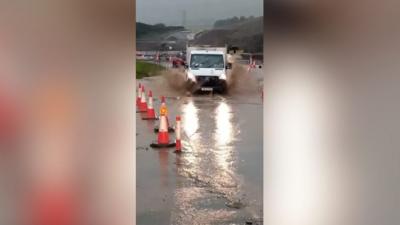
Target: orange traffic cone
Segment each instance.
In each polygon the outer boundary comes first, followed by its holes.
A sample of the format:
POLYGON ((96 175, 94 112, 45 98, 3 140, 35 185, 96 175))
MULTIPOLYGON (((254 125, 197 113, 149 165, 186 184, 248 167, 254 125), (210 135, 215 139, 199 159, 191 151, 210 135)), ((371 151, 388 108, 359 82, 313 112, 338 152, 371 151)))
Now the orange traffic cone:
MULTIPOLYGON (((166 107, 166 101, 164 96, 162 96, 161 99, 161 107, 166 107)), ((168 116, 166 113, 167 126, 170 127, 169 125, 169 121, 168 116)))
POLYGON ((138 90, 137 95, 137 99, 136 104, 138 108, 141 100, 141 85, 139 82, 139 86, 137 92, 138 90))
POLYGON ((139 108, 139 112, 147 112, 146 94, 145 91, 143 84, 142 87, 142 91, 140 104, 139 108))
POLYGON ((156 120, 158 119, 155 114, 155 111, 153 107, 153 101, 152 92, 150 89, 148 96, 149 98, 147 110, 147 114, 146 117, 142 118, 144 120, 156 120))
POLYGON ((157 148, 164 148, 169 147, 173 147, 177 144, 174 142, 170 142, 169 137, 167 122, 166 117, 167 113, 167 109, 166 107, 162 107, 160 111, 160 129, 159 129, 157 142, 155 143, 150 144, 150 147, 157 148))
MULTIPOLYGON (((165 100, 165 98, 163 95, 161 98, 160 115, 161 113, 161 112, 164 108, 166 110, 166 114, 165 114, 167 126, 168 128, 168 132, 174 132, 174 128, 170 127, 169 124, 167 112, 167 108, 165 100)), ((159 127, 155 127, 154 130, 155 133, 159 132, 159 127)))
POLYGON ((176 151, 174 152, 178 153, 181 153, 182 148, 181 141, 181 118, 182 117, 178 116, 176 118, 176 128, 175 126, 176 139, 175 144, 176 142, 176 151))

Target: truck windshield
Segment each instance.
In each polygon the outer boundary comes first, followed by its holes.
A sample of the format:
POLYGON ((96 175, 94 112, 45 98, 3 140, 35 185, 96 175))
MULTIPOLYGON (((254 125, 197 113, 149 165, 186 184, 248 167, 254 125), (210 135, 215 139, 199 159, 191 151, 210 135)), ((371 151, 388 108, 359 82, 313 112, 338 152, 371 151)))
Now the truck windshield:
POLYGON ((193 68, 224 68, 224 64, 223 55, 215 54, 193 54, 192 56, 191 54, 190 67, 193 68))

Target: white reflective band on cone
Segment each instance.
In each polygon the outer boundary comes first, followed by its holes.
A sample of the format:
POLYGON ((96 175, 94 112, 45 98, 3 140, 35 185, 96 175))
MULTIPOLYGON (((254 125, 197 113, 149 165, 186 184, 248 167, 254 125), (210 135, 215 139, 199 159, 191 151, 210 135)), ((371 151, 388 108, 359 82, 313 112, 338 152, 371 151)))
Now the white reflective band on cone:
POLYGON ((149 109, 153 109, 153 102, 152 97, 149 97, 148 107, 149 109))
POLYGON ((166 117, 167 116, 163 115, 161 117, 160 123, 160 127, 159 132, 168 132, 167 121, 166 122, 166 117))
POLYGON ((145 92, 142 92, 141 97, 141 102, 144 103, 146 102, 146 97, 145 92))
POLYGON ((176 122, 176 130, 175 128, 176 138, 177 140, 181 140, 181 121, 179 120, 177 121, 176 122))

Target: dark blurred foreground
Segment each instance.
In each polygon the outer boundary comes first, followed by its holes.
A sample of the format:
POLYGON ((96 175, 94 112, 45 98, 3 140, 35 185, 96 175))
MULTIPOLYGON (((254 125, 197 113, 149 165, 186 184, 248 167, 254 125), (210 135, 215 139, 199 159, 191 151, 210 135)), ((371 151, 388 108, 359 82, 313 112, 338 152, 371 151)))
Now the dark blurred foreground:
POLYGON ((134 224, 134 190, 133 119, 131 113, 133 109, 134 66, 134 1, 70 1, 1 1, 0 6, 0 166, 0 224, 58 225, 101 224, 134 224))

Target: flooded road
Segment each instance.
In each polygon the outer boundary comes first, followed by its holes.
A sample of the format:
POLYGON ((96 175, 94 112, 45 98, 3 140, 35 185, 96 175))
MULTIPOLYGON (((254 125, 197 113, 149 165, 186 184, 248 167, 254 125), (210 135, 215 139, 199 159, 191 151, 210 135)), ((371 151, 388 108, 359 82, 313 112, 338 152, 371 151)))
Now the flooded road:
MULTIPOLYGON (((159 96, 163 95, 167 96, 167 104, 170 124, 175 124, 175 115, 182 115, 182 140, 183 150, 181 154, 175 154, 173 149, 153 149, 148 146, 157 137, 152 128, 159 122, 142 120, 140 113, 136 113, 137 173, 137 224, 149 225, 186 224, 262 224, 262 144, 262 103, 261 94, 257 89, 238 94, 186 96, 165 88, 161 89, 156 86, 158 77, 147 80, 137 81, 144 84, 147 90, 151 89, 155 95, 154 109, 158 110, 160 102, 159 96)), ((175 136, 171 133, 170 137, 173 141, 175 136)))

